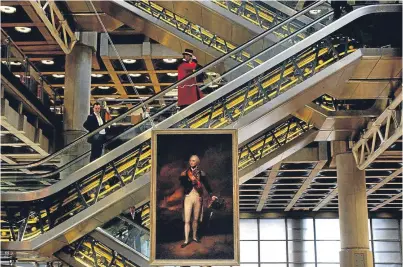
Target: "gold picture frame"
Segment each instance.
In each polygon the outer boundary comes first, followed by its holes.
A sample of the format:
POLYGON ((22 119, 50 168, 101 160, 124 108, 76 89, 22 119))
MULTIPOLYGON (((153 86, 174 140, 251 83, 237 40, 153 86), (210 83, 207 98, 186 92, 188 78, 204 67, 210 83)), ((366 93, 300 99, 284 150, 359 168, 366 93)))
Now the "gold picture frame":
MULTIPOLYGON (((152 151, 151 160, 152 164, 151 183, 150 208, 151 209, 150 218, 150 233, 151 237, 150 252, 150 265, 164 266, 170 266, 174 265, 178 266, 211 266, 215 265, 228 266, 240 264, 239 241, 239 197, 238 193, 239 189, 238 184, 238 143, 237 130, 235 129, 174 129, 170 130, 156 130, 152 131, 152 151), (158 207, 157 192, 158 175, 157 171, 158 161, 158 156, 165 155, 159 151, 157 141, 159 136, 168 136, 173 136, 171 135, 182 136, 181 141, 186 137, 183 135, 191 135, 192 137, 196 135, 213 135, 215 140, 221 138, 231 138, 231 147, 229 150, 231 154, 232 174, 232 222, 233 226, 232 235, 229 239, 233 246, 233 254, 220 254, 223 255, 234 255, 230 258, 205 259, 185 258, 162 258, 157 255, 157 239, 156 235, 157 229, 157 211, 158 207), (223 135, 218 138, 217 135, 223 135)), ((177 144, 177 149, 185 147, 185 144, 177 144)), ((222 234, 214 236, 208 238, 221 238, 222 234)), ((181 247, 176 246, 174 250, 183 251, 181 247)), ((202 136, 202 140, 211 140, 206 137, 202 136)), ((164 255, 166 255, 169 250, 164 250, 164 255)), ((229 163, 227 151, 227 166, 229 163)), ((213 248, 217 244, 214 242, 213 248)), ((210 220, 212 214, 210 212, 210 220)), ((204 242, 202 237, 201 242, 204 242)), ((184 194, 183 199, 186 198, 184 194)), ((225 251, 228 251, 226 247, 225 251)))

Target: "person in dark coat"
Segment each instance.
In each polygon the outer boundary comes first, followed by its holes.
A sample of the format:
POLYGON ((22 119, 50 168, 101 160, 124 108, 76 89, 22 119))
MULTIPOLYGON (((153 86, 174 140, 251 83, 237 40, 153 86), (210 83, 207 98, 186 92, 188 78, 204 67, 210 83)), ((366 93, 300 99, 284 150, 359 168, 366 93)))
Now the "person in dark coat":
POLYGON ((347 3, 347 1, 338 0, 336 1, 332 0, 331 3, 331 7, 333 8, 334 12, 333 20, 336 20, 340 18, 342 13, 343 9, 348 13, 352 11, 353 9, 353 7, 347 3))
MULTIPOLYGON (((103 147, 106 140, 106 133, 105 128, 98 133, 89 138, 88 137, 88 141, 91 145, 91 151, 90 162, 94 161, 95 160, 101 156, 103 151, 103 147)), ((88 116, 86 121, 84 122, 83 127, 90 132, 94 131, 105 123, 105 119, 101 117, 101 105, 98 103, 94 103, 93 108, 93 113, 88 116)))
POLYGON ((201 221, 203 212, 203 187, 209 194, 209 195, 213 201, 217 199, 217 197, 212 195, 212 190, 207 180, 205 172, 199 169, 200 160, 197 155, 192 155, 189 160, 189 166, 186 170, 182 172, 179 179, 180 183, 183 188, 185 197, 184 202, 184 223, 185 241, 181 246, 182 248, 186 247, 189 243, 190 225, 191 218, 193 213, 192 229, 193 235, 193 241, 197 243, 201 243, 200 242, 197 236, 198 222, 201 221))
MULTIPOLYGON (((196 76, 185 81, 184 81, 178 85, 178 105, 180 109, 186 108, 188 106, 194 103, 203 97, 202 93, 197 85, 197 81, 196 76)), ((185 49, 185 51, 183 54, 183 61, 178 67, 178 81, 193 73, 197 67, 197 63, 193 61, 194 56, 193 55, 193 51, 189 49, 185 49)))

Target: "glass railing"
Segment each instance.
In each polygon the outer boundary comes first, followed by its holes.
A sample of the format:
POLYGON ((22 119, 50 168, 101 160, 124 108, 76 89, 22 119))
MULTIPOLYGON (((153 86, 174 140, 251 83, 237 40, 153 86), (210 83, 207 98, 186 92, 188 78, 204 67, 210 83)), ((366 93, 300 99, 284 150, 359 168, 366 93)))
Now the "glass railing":
MULTIPOLYGON (((31 164, 11 166, 2 166, 2 170, 17 168, 33 168, 56 157, 60 157, 64 155, 68 155, 101 130, 128 119, 133 112, 140 111, 150 104, 155 102, 164 103, 158 107, 153 107, 154 115, 144 119, 140 122, 134 125, 130 125, 122 129, 122 132, 109 136, 108 141, 107 150, 111 150, 119 144, 134 137, 147 130, 156 124, 177 113, 176 101, 168 100, 166 96, 177 96, 177 86, 182 82, 190 79, 204 72, 212 76, 201 89, 205 91, 213 89, 218 92, 221 86, 241 75, 246 71, 259 66, 254 63, 259 58, 263 58, 268 59, 275 55, 274 52, 285 50, 284 44, 291 45, 300 41, 299 34, 303 34, 307 36, 315 32, 318 27, 313 27, 315 23, 307 26, 294 33, 268 49, 261 46, 258 53, 244 63, 240 63, 230 71, 224 72, 220 77, 218 70, 229 62, 234 62, 232 58, 237 56, 248 48, 254 46, 266 36, 281 27, 297 19, 310 10, 307 9, 286 20, 274 27, 257 36, 243 45, 223 56, 181 81, 174 84, 163 91, 151 97, 94 131, 74 141, 70 145, 46 158, 31 164)), ((242 103, 237 96, 245 94, 245 90, 250 91, 246 97, 251 99, 245 103, 249 103, 257 97, 262 97, 261 93, 272 90, 273 86, 278 85, 278 80, 277 76, 282 67, 277 70, 272 68, 273 73, 267 73, 250 82, 247 87, 238 88, 234 88, 234 93, 227 96, 225 101, 234 100, 230 107, 237 106, 242 103), (265 81, 270 75, 271 79, 265 81)), ((36 175, 36 178, 48 178, 57 179, 60 172, 67 169, 71 173, 81 168, 82 164, 77 164, 79 161, 88 162, 87 158, 90 152, 89 149, 85 153, 76 157, 54 172, 44 174, 36 175)), ((205 111, 198 115, 201 119, 193 128, 199 124, 205 127, 217 128, 224 124, 214 122, 218 119, 221 121, 227 119, 221 118, 222 112, 222 107, 216 106, 208 108, 212 110, 218 109, 209 120, 210 126, 206 126, 204 117, 205 111)), ((312 48, 302 54, 295 57, 296 62, 301 61, 300 65, 294 74, 300 74, 300 68, 307 68, 316 62, 315 54, 312 48), (309 53, 310 57, 304 55, 309 53)), ((321 53, 317 59, 319 64, 315 66, 317 68, 304 73, 305 79, 328 64, 324 59, 327 55, 328 48, 323 48, 321 53)), ((290 61, 285 64, 284 74, 281 80, 289 79, 294 73, 294 64, 290 61)), ((265 99, 267 101, 277 96, 277 92, 281 93, 293 84, 298 83, 304 78, 298 78, 292 83, 285 87, 269 93, 265 99)), ((256 108, 259 105, 255 104, 249 107, 245 106, 244 110, 233 117, 238 117, 256 108)), ((330 22, 331 12, 319 20, 324 25, 330 22)), ((339 40, 333 44, 338 50, 345 44, 340 44, 339 40)), ((322 3, 316 3, 312 8, 322 5, 322 3)), ((219 99, 216 103, 222 103, 222 99, 219 99)), ((228 114, 227 110, 224 111, 226 117, 228 114)), ((234 109, 234 113, 240 110, 234 109)), ((18 178, 27 178, 28 176, 18 178)))
POLYGON ((131 220, 121 216, 118 216, 106 225, 103 226, 102 229, 109 234, 122 243, 126 245, 148 258, 150 257, 150 234, 149 230, 131 221, 131 220))

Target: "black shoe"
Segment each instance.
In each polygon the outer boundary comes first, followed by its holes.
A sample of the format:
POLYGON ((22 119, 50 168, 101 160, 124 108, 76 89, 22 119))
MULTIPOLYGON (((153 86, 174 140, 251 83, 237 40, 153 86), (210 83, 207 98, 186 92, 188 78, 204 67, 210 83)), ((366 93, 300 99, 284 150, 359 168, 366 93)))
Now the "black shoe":
POLYGON ((196 239, 193 239, 193 241, 197 243, 201 243, 200 240, 196 239))
POLYGON ((188 244, 189 245, 190 242, 185 243, 181 244, 181 248, 185 248, 188 244))

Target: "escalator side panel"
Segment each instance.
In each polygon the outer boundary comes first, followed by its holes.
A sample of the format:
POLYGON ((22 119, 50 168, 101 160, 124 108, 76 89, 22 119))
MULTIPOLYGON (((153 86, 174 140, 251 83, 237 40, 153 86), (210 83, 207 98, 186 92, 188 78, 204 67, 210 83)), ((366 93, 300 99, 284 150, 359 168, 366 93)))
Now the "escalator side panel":
POLYGON ((263 105, 263 108, 260 108, 246 115, 238 120, 237 123, 239 130, 238 134, 241 146, 249 140, 266 129, 268 125, 272 125, 305 106, 305 104, 310 102, 327 92, 337 91, 348 79, 352 75, 362 56, 361 49, 356 51, 330 66, 317 73, 308 79, 263 105), (252 131, 256 135, 250 136, 252 131))

